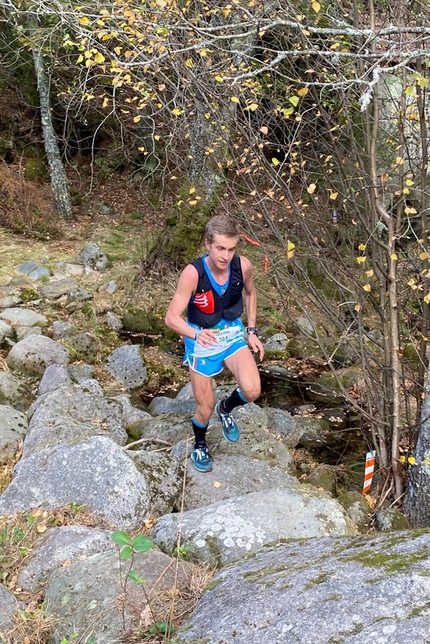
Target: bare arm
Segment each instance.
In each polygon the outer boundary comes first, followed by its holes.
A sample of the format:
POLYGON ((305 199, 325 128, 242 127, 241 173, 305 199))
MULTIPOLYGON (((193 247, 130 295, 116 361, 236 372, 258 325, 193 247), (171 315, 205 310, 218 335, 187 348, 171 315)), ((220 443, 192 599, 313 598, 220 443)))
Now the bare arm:
MULTIPOLYGON (((179 278, 177 288, 168 308, 165 318, 165 324, 180 335, 186 337, 194 339, 196 335, 196 329, 190 326, 182 317, 189 303, 197 288, 198 282, 198 273, 194 266, 188 264, 182 272, 179 278)), ((209 329, 203 329, 198 336, 198 343, 203 346, 216 343, 216 331, 209 329)))
MULTIPOLYGON (((241 265, 244 282, 245 298, 245 303, 248 327, 256 327, 257 305, 257 295, 252 273, 252 263, 246 258, 241 256, 241 265)), ((256 334, 249 334, 248 341, 253 351, 259 354, 260 359, 262 360, 264 356, 264 349, 263 345, 256 334)))
POLYGON ((187 324, 187 322, 182 317, 187 307, 189 302, 197 287, 198 279, 198 273, 194 266, 188 264, 180 275, 175 293, 171 301, 165 317, 165 324, 180 335, 185 337, 194 338, 196 330, 187 324))

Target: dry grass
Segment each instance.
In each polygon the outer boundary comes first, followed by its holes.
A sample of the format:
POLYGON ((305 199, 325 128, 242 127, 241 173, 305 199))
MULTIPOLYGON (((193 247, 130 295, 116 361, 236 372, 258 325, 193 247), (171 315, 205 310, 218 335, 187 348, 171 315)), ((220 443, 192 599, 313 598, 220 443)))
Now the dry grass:
POLYGON ((193 568, 187 585, 180 589, 176 587, 166 590, 158 590, 156 585, 148 594, 145 593, 146 606, 140 613, 137 618, 138 623, 134 629, 125 635, 123 640, 124 644, 161 644, 169 641, 174 632, 186 621, 193 611, 205 588, 213 578, 216 572, 215 568, 208 565, 200 565, 193 568))

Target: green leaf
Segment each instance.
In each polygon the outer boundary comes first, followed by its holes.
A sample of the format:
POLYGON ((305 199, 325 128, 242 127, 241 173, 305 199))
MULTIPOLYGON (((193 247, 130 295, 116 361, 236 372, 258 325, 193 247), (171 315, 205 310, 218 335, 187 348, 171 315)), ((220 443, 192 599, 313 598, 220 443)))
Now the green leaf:
POLYGON ((144 552, 149 550, 154 547, 154 543, 149 538, 142 534, 139 534, 133 539, 132 544, 134 551, 139 552, 144 552))
POLYGON ((131 579, 133 581, 138 585, 140 586, 146 583, 146 579, 139 575, 135 570, 131 570, 127 573, 127 577, 131 579))
POLYGON ((133 548, 130 546, 126 546, 122 548, 120 552, 120 558, 123 560, 129 560, 127 559, 133 558, 132 557, 134 553, 133 548))
POLYGON ((300 100, 300 98, 299 97, 294 95, 294 96, 289 97, 289 102, 295 107, 297 106, 300 100))
POLYGON ((120 546, 131 546, 132 542, 131 538, 129 536, 126 532, 122 531, 116 531, 111 534, 111 538, 114 542, 115 543, 120 546))

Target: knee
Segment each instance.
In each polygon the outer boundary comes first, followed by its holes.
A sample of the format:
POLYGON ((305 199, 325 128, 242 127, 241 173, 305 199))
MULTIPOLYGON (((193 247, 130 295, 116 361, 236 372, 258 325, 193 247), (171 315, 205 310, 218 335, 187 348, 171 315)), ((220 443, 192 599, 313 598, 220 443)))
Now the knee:
POLYGON ((214 404, 212 404, 207 401, 197 402, 197 408, 196 410, 198 414, 203 421, 204 422, 208 422, 214 410, 214 404))
POLYGON ((241 388, 241 392, 248 402, 252 402, 259 398, 259 397, 261 393, 261 387, 260 383, 255 383, 254 385, 249 387, 245 390, 241 388))

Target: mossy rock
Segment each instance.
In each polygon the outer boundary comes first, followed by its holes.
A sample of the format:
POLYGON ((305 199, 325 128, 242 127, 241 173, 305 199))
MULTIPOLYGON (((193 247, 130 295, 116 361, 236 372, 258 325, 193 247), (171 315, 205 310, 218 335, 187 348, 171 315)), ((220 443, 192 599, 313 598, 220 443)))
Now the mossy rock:
POLYGON ((40 299, 40 294, 36 291, 29 288, 24 288, 20 293, 20 299, 24 302, 29 302, 35 300, 40 299))
POLYGON ((361 492, 357 490, 344 490, 338 495, 337 499, 346 511, 348 516, 355 524, 361 533, 366 533, 369 527, 372 515, 372 510, 361 492))
POLYGON ((154 314, 148 312, 141 308, 136 308, 132 307, 125 312, 122 319, 125 331, 137 333, 146 333, 152 335, 157 335, 165 332, 165 328, 164 321, 154 314))
POLYGON ((341 387, 348 390, 358 383, 361 377, 361 370, 356 366, 337 371, 336 375, 330 372, 320 374, 316 380, 309 389, 309 398, 318 402, 322 402, 335 405, 344 400, 344 396, 342 392, 341 387))
POLYGON ((336 490, 337 478, 335 468, 329 465, 320 464, 309 471, 305 482, 313 485, 318 488, 322 488, 333 495, 336 490))

